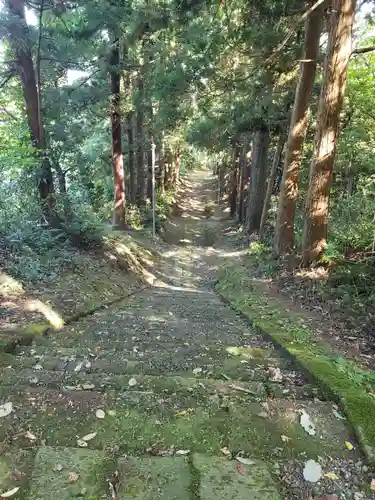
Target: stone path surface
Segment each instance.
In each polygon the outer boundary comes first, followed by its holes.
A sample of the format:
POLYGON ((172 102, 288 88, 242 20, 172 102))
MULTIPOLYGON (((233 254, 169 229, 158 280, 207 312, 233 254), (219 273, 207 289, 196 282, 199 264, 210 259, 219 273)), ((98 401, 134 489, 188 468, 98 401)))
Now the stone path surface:
POLYGON ((265 339, 218 299, 212 288, 217 267, 226 261, 221 258, 229 250, 212 245, 223 224, 218 216, 207 218, 205 207, 212 196, 211 181, 203 171, 191 175, 191 184, 187 185, 181 214, 170 221, 165 236, 167 243, 158 243, 161 259, 154 272, 157 277, 153 288, 144 290, 117 304, 72 324, 61 332, 27 347, 21 347, 13 355, 1 355, 0 403, 12 403, 12 413, 0 419, 0 493, 19 488, 11 498, 36 500, 105 499, 219 500, 224 499, 301 499, 337 490, 336 476, 356 485, 354 489, 340 486, 340 498, 367 498, 362 486, 364 464, 350 429, 316 387, 265 339), (304 482, 302 474, 304 464, 309 458, 320 461, 331 476, 315 484, 304 482), (311 436, 300 424, 301 412, 306 412, 315 426, 311 436), (355 448, 350 452, 344 442, 351 442, 355 448))

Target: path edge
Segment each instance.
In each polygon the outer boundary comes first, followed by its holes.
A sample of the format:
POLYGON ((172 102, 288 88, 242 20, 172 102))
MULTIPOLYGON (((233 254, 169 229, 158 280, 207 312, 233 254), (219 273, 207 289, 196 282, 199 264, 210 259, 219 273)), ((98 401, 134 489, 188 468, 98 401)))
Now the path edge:
POLYGON ((355 384, 347 374, 337 368, 337 358, 328 345, 318 334, 305 325, 302 316, 285 310, 275 299, 267 295, 263 290, 256 286, 256 282, 248 275, 248 271, 245 267, 238 264, 231 264, 220 267, 218 278, 215 285, 215 291, 222 300, 254 327, 272 341, 274 345, 292 359, 304 372, 308 374, 323 391, 329 397, 335 402, 346 416, 353 429, 354 433, 369 464, 375 465, 375 398, 367 393, 365 389, 355 384))

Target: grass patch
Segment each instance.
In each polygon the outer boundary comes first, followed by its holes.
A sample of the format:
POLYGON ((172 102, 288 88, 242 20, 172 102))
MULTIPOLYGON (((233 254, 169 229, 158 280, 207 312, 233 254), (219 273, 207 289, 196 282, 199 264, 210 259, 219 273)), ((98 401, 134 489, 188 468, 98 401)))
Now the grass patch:
POLYGON ((233 308, 247 317, 252 321, 253 325, 272 337, 275 342, 292 355, 303 368, 312 375, 323 391, 336 400, 346 414, 369 461, 375 464, 375 422, 373 418, 375 411, 375 399, 370 393, 375 391, 375 373, 363 371, 352 362, 336 355, 328 344, 306 325, 302 317, 297 314, 285 311, 283 306, 260 290, 256 286, 247 273, 246 268, 239 265, 221 266, 216 290, 233 308))

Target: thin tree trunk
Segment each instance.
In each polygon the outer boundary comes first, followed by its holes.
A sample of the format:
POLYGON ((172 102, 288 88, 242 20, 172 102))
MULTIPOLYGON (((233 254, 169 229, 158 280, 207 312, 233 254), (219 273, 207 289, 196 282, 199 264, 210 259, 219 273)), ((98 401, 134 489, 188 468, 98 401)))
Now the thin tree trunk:
POLYGON ((333 0, 330 22, 331 23, 324 69, 323 82, 320 96, 317 126, 314 144, 314 151, 310 169, 309 187, 307 195, 304 222, 303 247, 303 265, 307 266, 319 259, 326 245, 328 221, 328 208, 335 153, 338 135, 339 119, 344 97, 347 79, 347 70, 352 48, 352 32, 355 16, 356 0, 333 0))
POLYGON ((269 140, 269 129, 267 125, 262 125, 255 131, 253 140, 252 153, 252 162, 250 176, 250 185, 247 204, 247 211, 246 232, 249 234, 259 230, 266 189, 267 167, 267 156, 269 140))
POLYGON ((286 137, 284 132, 281 132, 278 140, 271 168, 270 177, 269 175, 267 190, 264 202, 263 207, 260 225, 259 231, 259 235, 261 239, 263 238, 269 209, 270 208, 271 198, 276 177, 278 167, 280 163, 282 153, 285 143, 286 137))
POLYGON ((240 151, 240 147, 236 139, 233 146, 232 155, 232 162, 231 169, 229 186, 228 201, 230 209, 230 216, 234 218, 236 214, 237 198, 237 183, 239 164, 240 151))
POLYGON ((249 148, 247 141, 242 147, 240 158, 240 166, 239 164, 240 174, 239 191, 237 197, 237 221, 241 223, 244 221, 246 213, 245 208, 245 201, 246 191, 248 187, 249 177, 250 172, 247 155, 249 148))
MULTIPOLYGON (((31 139, 40 159, 40 173, 38 183, 38 190, 44 216, 49 220, 52 214, 53 206, 53 180, 51 166, 49 160, 43 154, 45 147, 44 128, 40 106, 40 97, 37 86, 33 61, 29 43, 29 35, 25 17, 25 0, 8 0, 8 7, 10 12, 18 20, 10 28, 9 37, 10 43, 14 50, 16 55, 17 70, 20 78, 25 104, 26 112, 31 139)), ((37 69, 38 76, 41 70, 37 69)))
POLYGON ((180 177, 181 157, 180 148, 178 145, 177 148, 175 152, 174 167, 174 177, 175 189, 177 189, 180 177))
POLYGON ((120 109, 120 72, 119 68, 120 62, 120 53, 119 40, 116 40, 112 46, 110 58, 110 77, 111 105, 110 114, 111 118, 112 140, 112 162, 114 186, 114 199, 113 226, 118 227, 125 227, 125 194, 124 171, 122 147, 122 138, 120 109))
POLYGON ((162 133, 161 140, 159 156, 159 177, 158 175, 159 183, 159 189, 161 194, 164 195, 165 191, 165 150, 163 134, 162 133))
POLYGON ((130 111, 127 115, 126 119, 127 125, 127 131, 128 153, 128 160, 129 182, 129 199, 130 203, 135 204, 136 186, 135 158, 134 143, 134 126, 133 122, 134 118, 134 112, 130 111))
POLYGON ((303 54, 303 62, 301 62, 300 76, 296 91, 284 161, 283 175, 280 194, 276 226, 274 247, 276 255, 282 254, 291 250, 294 245, 294 222, 299 186, 299 181, 303 146, 308 126, 308 118, 311 95, 315 77, 317 60, 323 17, 323 4, 311 13, 307 21, 303 54))

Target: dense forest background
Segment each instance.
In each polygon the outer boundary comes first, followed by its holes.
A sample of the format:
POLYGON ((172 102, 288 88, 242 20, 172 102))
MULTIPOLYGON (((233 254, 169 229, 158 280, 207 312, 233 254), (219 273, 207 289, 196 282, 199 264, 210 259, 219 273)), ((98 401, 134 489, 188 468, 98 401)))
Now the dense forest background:
POLYGON ((5 0, 1 8, 0 119, 0 255, 18 277, 30 280, 54 276, 53 267, 70 260, 69 248, 72 243, 94 244, 99 241, 108 221, 118 228, 142 228, 151 223, 152 168, 155 164, 157 229, 167 216, 181 172, 204 166, 217 174, 222 197, 242 231, 258 242, 253 248, 262 272, 300 276, 309 269, 307 295, 327 294, 357 315, 372 309, 374 301, 375 255, 375 162, 374 23, 372 2, 341 0, 308 2, 299 0, 252 2, 225 0, 139 0, 123 2, 44 0, 5 0), (324 274, 325 292, 315 285, 324 274))

